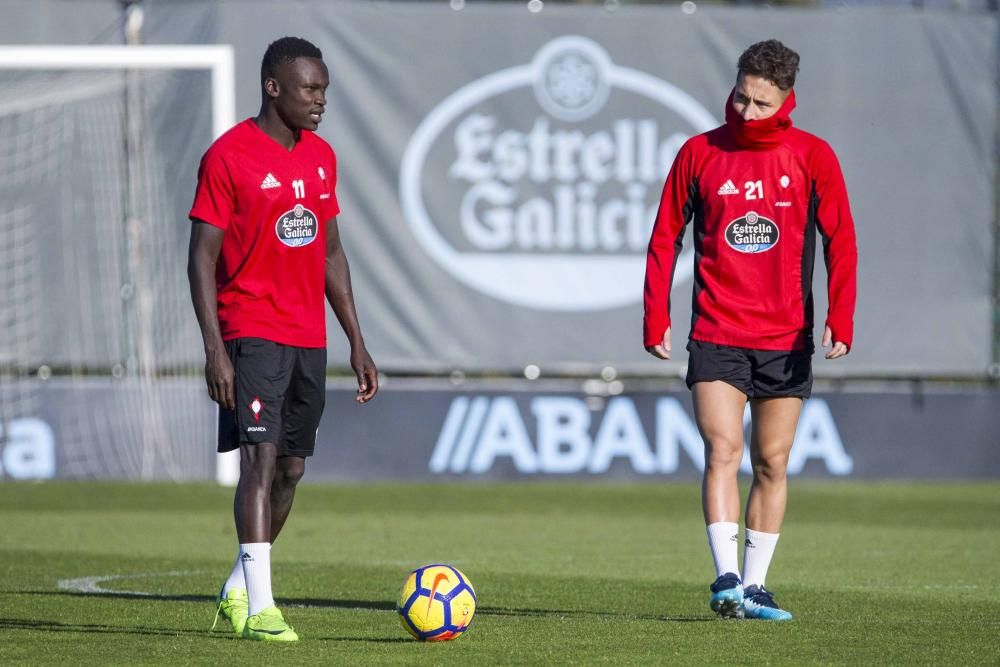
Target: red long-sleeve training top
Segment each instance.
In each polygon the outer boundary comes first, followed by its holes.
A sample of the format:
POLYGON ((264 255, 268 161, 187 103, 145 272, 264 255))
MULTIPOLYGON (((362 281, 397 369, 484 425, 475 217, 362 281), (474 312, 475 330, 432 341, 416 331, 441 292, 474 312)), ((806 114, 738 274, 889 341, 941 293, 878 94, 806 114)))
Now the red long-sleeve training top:
POLYGON ((695 259, 691 340, 761 350, 813 350, 813 311, 812 282, 817 230, 821 234, 828 275, 829 308, 826 321, 835 340, 852 346, 857 264, 856 238, 846 188, 836 155, 826 141, 792 126, 789 115, 795 104, 793 92, 774 116, 765 120, 743 121, 727 102, 727 124, 688 140, 679 151, 665 183, 648 250, 644 296, 644 345, 658 345, 670 324, 670 287, 686 224, 693 221, 695 259))

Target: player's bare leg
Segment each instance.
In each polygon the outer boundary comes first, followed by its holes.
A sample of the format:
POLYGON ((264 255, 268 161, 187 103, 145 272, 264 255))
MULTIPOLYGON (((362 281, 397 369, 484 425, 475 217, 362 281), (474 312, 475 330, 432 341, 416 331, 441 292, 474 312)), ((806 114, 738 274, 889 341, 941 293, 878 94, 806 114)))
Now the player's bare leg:
POLYGON ((750 450, 754 476, 746 511, 746 526, 752 530, 770 533, 779 533, 785 511, 787 499, 787 483, 786 468, 803 402, 800 397, 757 399, 751 401, 752 428, 750 450))
POLYGON ((234 500, 234 513, 240 545, 240 558, 243 566, 248 596, 248 615, 242 636, 252 639, 294 641, 298 637, 284 621, 274 603, 271 586, 270 550, 271 546, 271 493, 277 469, 277 447, 274 443, 241 444, 241 473, 234 500), (288 629, 287 636, 272 636, 260 627, 270 624, 288 629))
POLYGON ((270 492, 270 542, 273 544, 283 527, 291 509, 297 485, 304 473, 305 465, 305 458, 294 456, 280 456, 277 460, 270 492))
POLYGON ((750 450, 754 476, 746 511, 746 543, 743 574, 746 598, 744 602, 744 613, 749 617, 771 620, 791 620, 791 614, 779 608, 764 586, 766 575, 779 535, 787 503, 787 464, 803 402, 800 397, 757 399, 751 401, 752 427, 750 450))
POLYGON ((272 511, 271 496, 278 467, 277 446, 271 442, 253 445, 241 445, 241 474, 234 502, 234 511, 248 596, 248 615, 242 637, 263 641, 298 641, 298 636, 284 620, 272 599, 270 559, 272 511))
POLYGON ((233 568, 219 595, 214 630, 220 615, 228 620, 237 635, 242 636, 253 605, 258 609, 274 606, 270 585, 270 559, 271 507, 270 496, 275 474, 276 446, 268 442, 256 445, 244 444, 240 447, 240 477, 234 498, 233 509, 239 544, 239 551, 233 568), (255 600, 251 604, 251 593, 255 600))
POLYGON ((696 423, 705 445, 705 468, 703 477, 702 496, 704 517, 707 525, 719 522, 738 522, 740 515, 740 499, 737 476, 743 453, 743 415, 747 399, 746 395, 728 383, 720 381, 694 383, 692 390, 696 423))
POLYGON ((722 617, 740 617, 743 589, 739 576, 738 557, 738 523, 740 512, 740 499, 737 477, 743 453, 743 414, 748 397, 739 390, 724 381, 696 382, 692 388, 696 422, 705 445, 705 466, 702 489, 703 510, 717 577, 711 588, 710 607, 722 617))
POLYGON ((234 499, 234 514, 237 532, 240 543, 257 543, 270 542, 271 528, 271 509, 270 496, 276 468, 277 448, 273 443, 261 443, 257 444, 241 444, 240 449, 241 460, 240 464, 241 472, 234 499))

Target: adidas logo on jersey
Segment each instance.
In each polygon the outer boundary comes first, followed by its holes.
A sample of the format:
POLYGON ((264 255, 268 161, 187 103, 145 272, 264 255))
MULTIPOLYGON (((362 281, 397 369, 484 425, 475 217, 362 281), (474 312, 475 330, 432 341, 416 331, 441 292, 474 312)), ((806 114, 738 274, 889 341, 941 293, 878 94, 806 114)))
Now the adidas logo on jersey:
POLYGON ((738 194, 739 191, 734 184, 731 179, 726 181, 724 185, 718 190, 718 195, 729 195, 738 194))
POLYGON ((261 189, 268 189, 282 186, 281 183, 269 172, 264 179, 261 184, 261 189))

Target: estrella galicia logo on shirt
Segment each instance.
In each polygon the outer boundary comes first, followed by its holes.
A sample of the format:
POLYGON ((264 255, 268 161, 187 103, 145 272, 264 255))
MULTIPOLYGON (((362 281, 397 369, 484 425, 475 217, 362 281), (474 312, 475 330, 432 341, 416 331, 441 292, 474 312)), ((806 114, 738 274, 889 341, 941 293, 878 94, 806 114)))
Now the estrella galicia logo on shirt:
POLYGON ((777 244, 779 237, 779 229, 775 222, 750 211, 745 216, 731 221, 725 231, 725 238, 728 245, 738 252, 750 254, 767 251, 777 244))
POLYGON ((310 210, 305 208, 301 204, 297 204, 292 210, 286 212, 279 217, 276 224, 275 231, 278 238, 282 243, 290 247, 298 247, 307 245, 316 239, 318 231, 318 224, 316 215, 310 210))

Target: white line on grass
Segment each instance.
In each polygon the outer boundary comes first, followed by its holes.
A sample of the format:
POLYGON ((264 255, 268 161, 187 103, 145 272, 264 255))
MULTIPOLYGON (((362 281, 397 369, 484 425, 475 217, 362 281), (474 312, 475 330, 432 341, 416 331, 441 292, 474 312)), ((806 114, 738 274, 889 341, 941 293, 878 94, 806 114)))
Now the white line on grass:
POLYGON ((102 582, 126 579, 136 579, 154 577, 174 577, 201 574, 197 572, 175 571, 168 572, 151 572, 136 574, 114 575, 102 575, 59 580, 57 584, 59 589, 83 593, 136 595, 154 597, 167 597, 144 591, 111 590, 99 586, 102 582))
MULTIPOLYGON (((103 588, 100 584, 105 582, 128 579, 138 579, 156 577, 175 577, 206 574, 205 572, 183 571, 171 571, 167 572, 150 572, 135 574, 109 575, 100 575, 58 580, 57 585, 60 590, 91 594, 120 595, 128 595, 143 596, 153 598, 168 599, 175 596, 154 593, 146 591, 123 590, 103 588)), ((284 603, 283 607, 296 608, 330 609, 331 605, 327 604, 292 603, 284 603)), ((373 607, 351 607, 356 609, 379 612, 396 611, 373 607)))

